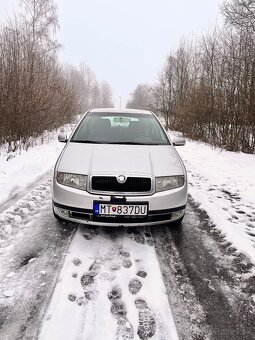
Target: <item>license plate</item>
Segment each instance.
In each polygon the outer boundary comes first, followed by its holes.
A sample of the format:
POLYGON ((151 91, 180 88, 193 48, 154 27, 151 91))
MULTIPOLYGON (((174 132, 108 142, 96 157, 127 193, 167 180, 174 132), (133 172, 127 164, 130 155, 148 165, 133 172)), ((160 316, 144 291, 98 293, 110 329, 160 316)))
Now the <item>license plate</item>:
POLYGON ((147 216, 147 212, 148 208, 147 204, 120 204, 104 203, 94 202, 94 214, 98 216, 102 215, 103 216, 147 216))

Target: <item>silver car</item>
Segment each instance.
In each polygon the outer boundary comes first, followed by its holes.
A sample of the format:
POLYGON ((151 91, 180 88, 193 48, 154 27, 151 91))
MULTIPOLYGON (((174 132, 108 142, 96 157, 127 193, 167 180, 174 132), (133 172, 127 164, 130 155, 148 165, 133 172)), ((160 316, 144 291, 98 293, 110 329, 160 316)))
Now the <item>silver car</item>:
POLYGON ((185 144, 185 139, 176 137, 172 142, 155 114, 149 111, 141 110, 93 109, 86 113, 68 139, 63 135, 59 135, 59 141, 66 144, 55 165, 52 189, 53 211, 56 218, 62 220, 67 220, 91 225, 110 226, 146 226, 181 221, 184 215, 187 201, 187 177, 184 165, 174 146, 185 144))

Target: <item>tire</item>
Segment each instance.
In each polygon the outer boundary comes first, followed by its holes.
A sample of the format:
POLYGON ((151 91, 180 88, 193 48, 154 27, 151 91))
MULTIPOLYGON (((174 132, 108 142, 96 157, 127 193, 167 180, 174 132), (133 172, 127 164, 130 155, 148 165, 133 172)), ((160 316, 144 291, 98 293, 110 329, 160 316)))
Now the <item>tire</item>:
POLYGON ((170 227, 175 228, 181 227, 181 223, 185 215, 184 214, 181 218, 173 222, 170 222, 170 227))

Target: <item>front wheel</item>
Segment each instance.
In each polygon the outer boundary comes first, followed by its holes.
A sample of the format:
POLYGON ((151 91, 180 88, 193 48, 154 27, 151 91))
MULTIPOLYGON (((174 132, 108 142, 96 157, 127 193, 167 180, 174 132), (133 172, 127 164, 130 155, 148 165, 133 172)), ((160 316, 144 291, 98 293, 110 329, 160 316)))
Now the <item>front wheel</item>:
POLYGON ((176 226, 176 228, 181 226, 181 223, 184 217, 184 215, 179 219, 175 221, 171 222, 170 222, 169 226, 173 228, 175 228, 176 226))

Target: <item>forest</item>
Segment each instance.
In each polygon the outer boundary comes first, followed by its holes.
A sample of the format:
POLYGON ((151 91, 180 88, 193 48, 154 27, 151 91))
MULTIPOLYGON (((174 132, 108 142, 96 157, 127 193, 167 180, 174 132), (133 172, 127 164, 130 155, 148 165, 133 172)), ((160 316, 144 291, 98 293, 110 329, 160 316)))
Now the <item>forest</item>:
POLYGON ((179 131, 189 138, 206 142, 218 147, 233 151, 241 151, 247 153, 255 153, 255 20, 255 0, 233 0, 222 2, 221 11, 224 24, 210 29, 210 31, 193 41, 182 39, 177 49, 169 53, 160 72, 154 84, 138 84, 127 104, 129 108, 151 109, 163 116, 168 129, 179 131))
POLYGON ((56 38, 56 33, 59 29, 57 7, 53 0, 21 0, 18 13, 13 13, 0 28, 0 146, 5 145, 10 152, 29 148, 39 136, 43 142, 44 131, 51 131, 67 123, 71 122, 80 114, 84 113, 89 107, 112 107, 112 93, 109 84, 105 81, 99 82, 90 68, 84 63, 78 67, 71 65, 62 65, 59 60, 59 52, 62 47, 56 38))

